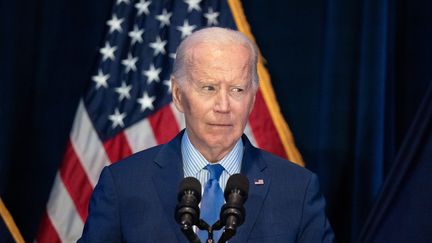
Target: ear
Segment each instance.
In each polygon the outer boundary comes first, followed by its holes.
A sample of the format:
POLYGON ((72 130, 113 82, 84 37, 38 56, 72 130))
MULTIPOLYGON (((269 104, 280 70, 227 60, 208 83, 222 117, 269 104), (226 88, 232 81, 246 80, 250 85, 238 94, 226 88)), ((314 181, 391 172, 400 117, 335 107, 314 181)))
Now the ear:
POLYGON ((172 95, 172 98, 175 105, 178 111, 184 113, 183 103, 182 91, 180 87, 177 79, 173 76, 171 76, 172 95))

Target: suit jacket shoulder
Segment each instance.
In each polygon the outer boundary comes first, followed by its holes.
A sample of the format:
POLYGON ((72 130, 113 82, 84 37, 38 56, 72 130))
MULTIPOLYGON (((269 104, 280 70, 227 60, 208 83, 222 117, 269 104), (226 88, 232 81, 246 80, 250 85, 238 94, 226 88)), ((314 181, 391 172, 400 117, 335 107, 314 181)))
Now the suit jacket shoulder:
POLYGON ((183 176, 180 147, 180 141, 181 133, 168 144, 161 145, 139 152, 128 157, 103 169, 98 183, 93 192, 89 205, 89 214, 84 227, 83 234, 79 242, 186 242, 186 238, 182 234, 178 225, 174 220, 175 206, 177 202, 176 196, 179 183, 183 176))
POLYGON ((247 213, 247 219, 245 222, 244 228, 240 229, 239 240, 231 242, 242 242, 242 240, 250 242, 333 242, 333 236, 332 230, 325 214, 325 202, 323 197, 320 192, 318 180, 315 174, 305 168, 284 159, 252 146, 246 141, 245 157, 243 161, 242 172, 247 175, 250 181, 250 189, 249 198, 245 205, 247 213))

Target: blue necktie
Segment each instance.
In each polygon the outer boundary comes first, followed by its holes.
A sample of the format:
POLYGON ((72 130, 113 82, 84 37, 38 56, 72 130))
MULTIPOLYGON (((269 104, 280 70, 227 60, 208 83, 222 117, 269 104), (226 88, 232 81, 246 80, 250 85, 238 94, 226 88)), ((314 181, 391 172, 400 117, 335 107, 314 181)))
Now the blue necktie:
MULTIPOLYGON (((219 219, 220 210, 224 203, 224 199, 223 192, 219 184, 219 179, 224 169, 223 165, 217 164, 210 164, 205 167, 210 173, 210 177, 205 185, 201 203, 201 218, 205 221, 211 226, 219 219)), ((208 235, 207 231, 200 230, 198 233, 201 242, 206 242, 208 235)), ((213 232, 213 238, 215 243, 219 239, 222 233, 222 228, 221 230, 213 232)))

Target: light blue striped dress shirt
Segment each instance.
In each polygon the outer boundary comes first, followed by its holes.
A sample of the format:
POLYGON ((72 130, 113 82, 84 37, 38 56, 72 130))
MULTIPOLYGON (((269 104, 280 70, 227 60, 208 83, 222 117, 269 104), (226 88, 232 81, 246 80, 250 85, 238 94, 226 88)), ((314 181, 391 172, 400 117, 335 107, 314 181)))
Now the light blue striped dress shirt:
MULTIPOLYGON (((181 145, 181 149, 183 160, 183 168, 185 177, 193 177, 197 178, 200 182, 202 187, 202 192, 204 191, 203 189, 209 177, 209 173, 204 167, 210 163, 204 157, 193 145, 190 141, 186 131, 185 130, 182 140, 181 145)), ((223 191, 224 191, 228 179, 232 174, 240 173, 243 154, 244 148, 242 140, 240 138, 231 151, 221 160, 215 164, 220 164, 224 167, 224 171, 223 171, 219 180, 220 185, 223 191)))

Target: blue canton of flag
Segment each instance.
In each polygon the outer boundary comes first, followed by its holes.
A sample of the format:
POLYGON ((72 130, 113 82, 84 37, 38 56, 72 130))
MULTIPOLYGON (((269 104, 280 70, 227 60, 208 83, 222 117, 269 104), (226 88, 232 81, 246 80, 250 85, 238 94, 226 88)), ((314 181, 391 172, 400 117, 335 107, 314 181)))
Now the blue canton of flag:
POLYGON ((221 26, 231 28, 236 28, 226 1, 203 1, 195 0, 177 1, 148 1, 142 0, 133 4, 130 0, 118 0, 114 6, 112 17, 107 22, 107 34, 100 52, 101 56, 98 65, 92 78, 92 85, 85 97, 84 102, 96 131, 103 141, 115 136, 118 132, 147 117, 154 112, 171 102, 171 82, 170 77, 176 49, 180 42, 194 31, 207 26, 221 26))

